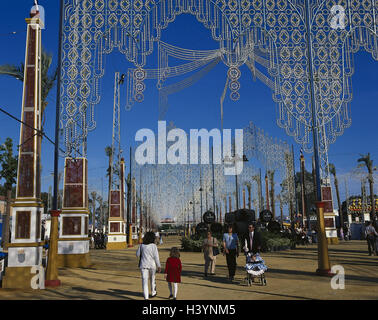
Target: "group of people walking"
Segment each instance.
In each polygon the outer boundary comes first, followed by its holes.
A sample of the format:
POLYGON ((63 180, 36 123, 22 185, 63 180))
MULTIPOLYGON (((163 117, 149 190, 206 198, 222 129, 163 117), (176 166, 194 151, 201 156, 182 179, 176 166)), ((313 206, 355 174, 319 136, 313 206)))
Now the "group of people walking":
MULTIPOLYGON (((137 249, 136 255, 139 259, 139 267, 142 279, 142 286, 144 299, 155 298, 157 294, 156 281, 156 274, 161 272, 161 265, 158 250, 156 243, 156 234, 153 232, 148 232, 144 235, 143 242, 137 249), (149 293, 149 286, 151 290, 151 296, 149 293)), ((176 247, 171 247, 169 256, 166 261, 164 272, 170 294, 168 298, 173 300, 177 299, 178 289, 178 285, 181 281, 182 264, 180 258, 180 250, 176 247)), ((223 253, 226 257, 229 280, 233 282, 237 265, 236 260, 239 255, 239 239, 237 234, 233 232, 233 228, 230 224, 224 234, 222 239, 223 253)), ((204 270, 204 276, 215 275, 216 259, 220 252, 218 240, 213 236, 211 231, 207 231, 207 237, 203 242, 203 250, 205 263, 204 270)), ((261 241, 260 234, 255 229, 255 225, 251 223, 248 227, 248 232, 241 240, 245 254, 255 254, 259 252, 261 248, 261 241)))
MULTIPOLYGON (((229 280, 233 282, 237 265, 236 261, 239 255, 239 239, 238 234, 234 233, 232 225, 227 226, 227 233, 224 232, 222 241, 223 249, 223 255, 225 255, 228 269, 229 280)), ((260 251, 261 247, 261 238, 259 233, 255 229, 255 224, 252 223, 248 225, 248 232, 242 236, 241 243, 244 244, 242 248, 246 254, 250 253, 254 255, 260 251)), ((204 251, 205 265, 204 276, 208 277, 208 269, 210 265, 211 274, 215 274, 215 268, 216 256, 213 249, 218 246, 217 239, 213 238, 210 231, 209 231, 203 245, 204 251)))
POLYGON ((93 232, 90 229, 88 232, 88 235, 90 239, 90 247, 93 249, 104 249, 106 248, 107 240, 107 236, 102 230, 93 232))
MULTIPOLYGON (((150 281, 151 293, 151 299, 157 295, 156 280, 155 281, 156 273, 161 273, 161 266, 157 247, 155 243, 156 239, 156 234, 153 232, 146 232, 143 239, 143 243, 137 249, 136 255, 139 259, 139 266, 142 278, 142 284, 144 299, 149 299, 149 283, 150 281)), ((170 293, 168 298, 175 300, 177 296, 178 289, 178 285, 181 281, 181 276, 182 266, 180 258, 180 253, 178 247, 172 247, 168 258, 165 265, 165 279, 167 280, 170 293)))

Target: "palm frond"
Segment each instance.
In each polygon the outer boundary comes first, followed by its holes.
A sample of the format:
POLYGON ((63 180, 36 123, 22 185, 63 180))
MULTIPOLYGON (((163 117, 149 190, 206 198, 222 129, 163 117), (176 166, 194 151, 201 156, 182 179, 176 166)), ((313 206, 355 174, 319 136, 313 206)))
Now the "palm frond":
POLYGON ((328 169, 331 174, 335 177, 336 175, 336 170, 334 164, 330 163, 328 165, 328 169))
POLYGON ((24 79, 24 64, 20 63, 22 64, 19 66, 6 64, 4 65, 0 65, 0 75, 6 75, 11 76, 21 81, 25 80, 24 79))
MULTIPOLYGON (((44 111, 48 103, 47 100, 49 93, 54 86, 58 74, 57 72, 57 68, 53 71, 51 75, 49 75, 49 71, 52 63, 52 54, 49 53, 42 49, 41 58, 41 101, 42 99, 41 111, 43 116, 44 111)), ((24 80, 24 64, 21 62, 20 66, 12 65, 8 64, 0 65, 0 75, 6 75, 14 77, 19 80, 23 82, 24 80)))

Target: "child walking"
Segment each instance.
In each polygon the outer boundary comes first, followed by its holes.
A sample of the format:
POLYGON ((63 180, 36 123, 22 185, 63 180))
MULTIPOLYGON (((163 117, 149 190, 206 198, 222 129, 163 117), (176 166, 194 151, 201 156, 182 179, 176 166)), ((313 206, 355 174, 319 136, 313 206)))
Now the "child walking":
POLYGON ((180 258, 180 253, 178 248, 176 247, 172 247, 170 251, 170 255, 166 262, 165 271, 165 277, 168 283, 168 287, 170 291, 170 294, 169 299, 171 299, 176 300, 178 288, 178 283, 182 282, 181 281, 181 276, 182 266, 180 258), (172 285, 173 287, 173 293, 172 290, 172 285))

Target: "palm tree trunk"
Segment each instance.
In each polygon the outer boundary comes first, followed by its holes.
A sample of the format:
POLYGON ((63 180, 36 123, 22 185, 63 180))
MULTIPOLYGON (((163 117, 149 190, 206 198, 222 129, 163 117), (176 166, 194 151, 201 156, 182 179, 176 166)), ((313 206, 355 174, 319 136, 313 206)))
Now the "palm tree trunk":
POLYGON ((271 202, 270 200, 271 205, 271 209, 273 217, 274 220, 275 218, 275 198, 274 181, 274 171, 271 171, 269 174, 271 188, 270 190, 270 194, 271 202))
POLYGON ((259 209, 259 214, 263 209, 263 200, 262 191, 262 187, 261 174, 258 179, 258 197, 259 197, 258 201, 259 209))
POLYGON ((290 207, 290 221, 293 221, 294 217, 294 205, 292 200, 291 199, 289 203, 290 207))
POLYGON ((340 197, 339 192, 338 181, 336 177, 336 175, 334 181, 335 185, 336 193, 338 205, 338 208, 340 220, 340 228, 343 228, 344 223, 343 220, 343 216, 341 206, 340 197))
POLYGON ((96 225, 96 203, 97 195, 95 191, 91 193, 92 199, 92 231, 93 235, 95 233, 96 225))
POLYGON ((251 186, 249 185, 247 186, 248 194, 248 207, 251 211, 251 186))
POLYGON ((375 215, 375 204, 373 182, 372 173, 369 173, 369 181, 370 197, 371 207, 370 218, 372 222, 375 215))
POLYGON ((265 189, 266 197, 266 209, 270 211, 269 198, 269 194, 268 179, 267 174, 265 177, 265 187, 266 191, 265 189))

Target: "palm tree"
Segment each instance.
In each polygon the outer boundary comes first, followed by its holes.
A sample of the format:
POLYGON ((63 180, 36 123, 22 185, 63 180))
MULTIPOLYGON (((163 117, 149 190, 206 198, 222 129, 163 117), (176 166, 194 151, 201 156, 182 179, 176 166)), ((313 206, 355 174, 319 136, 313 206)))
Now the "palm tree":
POLYGON ((373 171, 376 170, 376 167, 373 168, 373 161, 370 157, 370 153, 366 154, 368 155, 360 155, 363 156, 356 161, 361 162, 362 162, 359 166, 359 167, 363 167, 364 166, 367 168, 368 172, 368 177, 370 192, 370 196, 371 208, 370 217, 372 221, 375 216, 375 205, 374 188, 373 171))
MULTIPOLYGON (((41 109, 43 124, 45 119, 44 116, 44 112, 47 105, 48 105, 47 98, 50 91, 52 89, 57 78, 57 67, 50 75, 49 72, 52 62, 52 54, 48 53, 42 49, 41 58, 41 109)), ((0 65, 0 75, 5 75, 13 77, 23 82, 24 80, 24 65, 22 62, 19 66, 13 65, 8 64, 0 65)))
POLYGON ((258 189, 258 212, 260 213, 263 209, 263 205, 262 188, 260 175, 257 174, 252 177, 253 180, 256 181, 258 189))
POLYGON ((9 239, 10 215, 10 206, 12 194, 12 187, 16 182, 18 157, 13 155, 13 143, 11 138, 7 138, 4 143, 0 147, 0 163, 1 167, 0 172, 0 178, 5 180, 4 186, 6 191, 6 213, 2 216, 4 217, 3 224, 3 234, 2 239, 3 245, 1 246, 5 249, 9 243, 9 239))
POLYGON ((344 224, 343 219, 343 214, 341 209, 341 205, 339 192, 338 181, 336 174, 336 170, 334 164, 330 163, 328 165, 328 169, 331 174, 333 175, 337 199, 338 204, 338 208, 340 220, 340 228, 342 229, 344 224))
POLYGON ((248 209, 251 209, 251 183, 249 182, 245 182, 244 185, 246 186, 248 193, 248 209))
MULTIPOLYGON (((295 181, 294 172, 293 164, 292 166, 293 160, 290 152, 285 152, 284 157, 285 162, 286 166, 289 170, 289 176, 294 175, 290 178, 292 179, 292 183, 287 180, 287 188, 288 190, 287 195, 287 199, 285 199, 285 195, 282 194, 280 197, 281 197, 281 201, 282 201, 289 204, 290 218, 292 222, 294 215, 294 203, 296 194, 295 193, 295 186, 294 179, 295 181)), ((282 189, 282 185, 281 183, 281 187, 282 189)))
POLYGON ((270 192, 271 205, 271 209, 273 216, 274 219, 275 217, 275 198, 274 181, 274 176, 275 170, 269 170, 268 173, 269 181, 271 188, 269 194, 270 192))
POLYGON ((92 223, 92 231, 94 234, 96 227, 96 202, 102 203, 102 199, 101 196, 98 195, 96 191, 92 191, 91 193, 92 211, 93 209, 91 217, 92 223))

